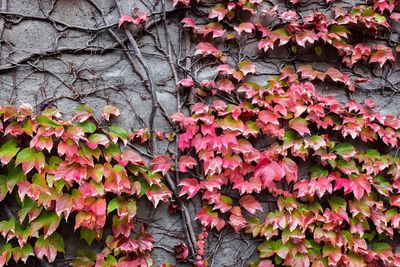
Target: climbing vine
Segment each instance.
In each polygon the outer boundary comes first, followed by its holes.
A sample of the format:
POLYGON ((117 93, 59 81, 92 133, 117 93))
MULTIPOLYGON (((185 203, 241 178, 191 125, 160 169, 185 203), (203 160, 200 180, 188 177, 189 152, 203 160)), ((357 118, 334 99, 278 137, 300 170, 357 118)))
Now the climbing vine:
MULTIPOLYGON (((368 99, 361 104, 353 100, 343 103, 316 90, 322 85, 339 84, 351 97, 361 84, 370 82, 368 76, 346 74, 358 64, 367 63, 379 68, 394 66, 400 44, 390 38, 392 25, 400 22, 399 6, 395 0, 364 1, 348 6, 333 0, 325 0, 318 3, 325 11, 299 12, 309 4, 299 0, 283 1, 283 5, 274 5, 270 1, 248 0, 213 2, 173 0, 173 8, 186 11, 181 21, 185 33, 194 44, 193 56, 215 68, 215 78, 201 80, 186 68, 185 77, 178 79, 172 53, 167 53, 175 76, 178 112, 169 117, 176 130, 167 134, 154 128, 154 117, 149 122, 149 127, 130 133, 111 122, 111 117, 120 115, 117 107, 105 106, 100 119, 95 117, 93 109, 86 105, 79 105, 69 121, 55 109, 47 109, 36 115, 27 104, 20 107, 4 106, 0 108, 0 202, 8 217, 0 223, 0 233, 4 238, 0 251, 0 266, 34 257, 39 263, 52 262, 65 250, 61 222, 72 223, 73 227, 89 245, 95 240, 102 243, 102 249, 97 253, 82 251, 70 262, 70 266, 152 266, 151 254, 155 241, 144 224, 135 219, 138 199, 147 198, 156 208, 160 202, 170 202, 170 213, 181 213, 186 237, 174 250, 178 262, 190 262, 199 267, 209 266, 207 241, 210 233, 228 228, 257 240, 258 259, 250 262, 250 266, 400 266, 400 255, 394 248, 400 227, 400 159, 398 155, 400 132, 400 119, 378 113, 372 100, 368 99), (267 58, 275 51, 285 51, 289 56, 279 67, 279 71, 262 83, 254 79, 260 68, 241 46, 243 40, 254 40, 259 56, 267 58), (342 64, 318 68, 312 64, 291 65, 290 61, 305 50, 310 50, 319 58, 333 49, 342 64), (167 155, 157 155, 156 140, 176 143, 176 150, 167 155), (149 145, 151 159, 147 162, 131 145, 136 142, 149 145), (191 215, 186 203, 198 198, 202 206, 191 215), (239 57, 232 57, 230 47, 240 46, 239 57), (193 227, 196 220, 201 227, 193 227), (185 107, 181 99, 187 99, 185 107)), ((131 26, 141 26, 150 19, 146 12, 135 9, 131 14, 120 14, 119 29, 126 34, 135 56, 144 69, 144 79, 153 104, 152 117, 157 112, 157 102, 151 71, 142 57, 131 26)), ((398 91, 397 84, 387 81, 384 90, 398 91)))
POLYGON ((31 107, 25 105, 19 108, 5 106, 0 108, 0 130, 1 134, 0 159, 2 165, 0 179, 0 200, 4 203, 17 203, 17 214, 8 204, 1 207, 7 210, 9 218, 0 222, 0 233, 8 242, 0 247, 0 266, 7 264, 10 260, 26 262, 29 256, 35 255, 39 260, 54 261, 58 252, 64 252, 64 240, 59 232, 62 221, 70 222, 74 218, 73 230, 80 232, 80 236, 90 245, 94 240, 105 240, 104 249, 93 258, 84 254, 73 260, 70 266, 113 266, 119 264, 151 265, 150 254, 154 241, 143 225, 135 224, 138 198, 145 197, 157 207, 159 202, 168 200, 171 196, 171 192, 163 183, 161 174, 152 170, 137 153, 130 149, 120 150, 136 136, 109 122, 111 116, 119 115, 119 110, 111 105, 105 107, 100 120, 94 118, 92 109, 88 106, 79 106, 72 116, 72 121, 62 120, 57 109, 47 109, 37 116, 33 114, 31 107), (112 221, 107 230, 106 221, 112 221))

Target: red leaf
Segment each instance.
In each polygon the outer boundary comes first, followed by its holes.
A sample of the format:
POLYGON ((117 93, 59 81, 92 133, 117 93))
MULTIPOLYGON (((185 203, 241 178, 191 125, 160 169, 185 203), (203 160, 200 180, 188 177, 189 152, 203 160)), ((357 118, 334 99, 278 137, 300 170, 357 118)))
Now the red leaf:
POLYGON ((59 234, 56 233, 52 235, 45 239, 42 235, 37 240, 35 244, 34 250, 36 257, 43 260, 43 259, 45 255, 48 261, 49 262, 53 262, 57 256, 57 252, 64 252, 64 242, 62 238, 59 234))
POLYGON ((105 179, 104 186, 104 191, 107 192, 112 192, 119 195, 122 192, 130 191, 132 187, 129 179, 128 176, 126 169, 121 166, 122 165, 117 164, 113 166, 108 163, 104 165, 104 175, 105 179))
POLYGON ((254 24, 253 24, 249 22, 244 22, 246 23, 242 23, 238 26, 234 26, 235 31, 240 35, 243 31, 247 33, 252 33, 253 30, 255 30, 255 28, 254 24))
POLYGON ((87 179, 87 168, 75 163, 69 164, 65 163, 67 162, 62 162, 58 167, 58 168, 55 173, 55 180, 59 180, 61 179, 65 181, 69 184, 72 185, 74 181, 78 183, 79 184, 83 181, 87 179))
POLYGON ((297 181, 298 169, 297 165, 294 161, 289 158, 285 157, 280 163, 285 173, 287 183, 293 182, 297 181))
POLYGON ((25 148, 18 153, 15 162, 16 167, 17 165, 22 164, 22 168, 25 175, 26 174, 29 173, 34 167, 40 174, 41 170, 45 167, 45 157, 43 153, 41 152, 37 152, 36 149, 32 148, 25 148))
POLYGON ((153 244, 155 241, 151 234, 148 233, 144 231, 144 227, 142 224, 142 231, 137 237, 138 248, 141 254, 142 253, 143 253, 152 251, 153 247, 153 244))
POLYGON ((90 135, 87 142, 86 143, 89 148, 94 149, 95 149, 100 145, 107 147, 109 146, 109 140, 106 135, 102 134, 95 133, 95 134, 90 135))
POLYGON ((379 1, 375 1, 374 5, 374 9, 378 9, 382 14, 385 10, 388 10, 390 14, 394 9, 395 7, 395 1, 385 0, 377 0, 379 1))
POLYGON ((200 34, 204 36, 209 35, 207 34, 212 33, 212 37, 215 38, 222 37, 226 32, 226 31, 223 26, 219 23, 213 22, 211 22, 205 25, 199 26, 196 29, 196 33, 200 34))
POLYGON ((183 19, 182 19, 181 23, 185 24, 183 26, 183 27, 188 28, 194 28, 196 25, 195 21, 191 18, 187 17, 183 19))
POLYGON ((217 69, 220 73, 227 75, 232 75, 235 71, 230 65, 226 64, 222 64, 218 66, 217 69))
POLYGON ((355 79, 355 83, 362 83, 369 82, 369 79, 365 77, 360 77, 355 79))
POLYGON ((313 44, 318 38, 314 30, 304 30, 297 33, 296 34, 296 40, 297 44, 303 47, 307 46, 306 45, 306 42, 313 44))
POLYGON ((68 218, 68 217, 72 209, 72 199, 69 194, 64 194, 57 198, 55 209, 56 212, 59 217, 63 214, 67 222, 68 218))
POLYGON ((243 61, 238 64, 239 69, 245 76, 250 73, 255 73, 255 66, 253 62, 249 61, 243 61))
POLYGON ((306 134, 310 134, 310 131, 308 127, 308 123, 305 119, 301 118, 296 118, 289 121, 289 127, 295 130, 302 136, 303 136, 306 134))
POLYGON ((128 23, 135 23, 135 21, 133 17, 129 15, 124 15, 120 17, 119 22, 119 26, 120 28, 123 24, 128 23))
POLYGON ((220 230, 224 227, 225 223, 225 221, 218 217, 218 213, 217 212, 213 212, 211 207, 207 206, 202 208, 196 213, 196 219, 200 220, 200 221, 203 226, 212 228, 215 227, 219 230, 220 230))
POLYGON ((190 0, 173 0, 173 7, 175 7, 178 3, 182 3, 183 5, 188 6, 190 2, 190 0))
POLYGON ((279 125, 279 121, 278 120, 279 116, 278 116, 273 112, 268 110, 264 110, 260 112, 259 112, 258 116, 261 121, 266 124, 269 123, 276 124, 274 125, 279 125))
POLYGON ((184 261, 188 258, 189 252, 187 247, 185 243, 183 242, 182 241, 179 245, 175 246, 174 250, 175 252, 176 259, 180 261, 184 261))
POLYGON ((290 11, 283 12, 280 16, 281 19, 289 21, 296 20, 298 18, 298 14, 294 11, 292 10, 288 10, 290 11))
POLYGON ((124 167, 129 163, 139 166, 144 165, 145 163, 141 157, 140 156, 140 155, 135 152, 131 150, 128 150, 126 151, 120 155, 121 156, 117 159, 123 168, 124 167))
POLYGON ((177 86, 179 87, 192 88, 194 86, 194 82, 193 82, 192 78, 187 78, 189 79, 183 79, 178 82, 177 86))
POLYGON ((220 21, 225 17, 228 12, 228 10, 225 6, 224 4, 218 4, 209 10, 209 15, 208 17, 212 19, 213 18, 217 18, 219 22, 220 21))
POLYGON ((335 185, 334 190, 337 190, 341 188, 344 188, 344 193, 346 194, 353 193, 355 198, 359 200, 363 197, 364 193, 365 192, 370 193, 371 191, 371 183, 369 175, 361 174, 357 176, 355 174, 354 176, 347 179, 348 178, 335 178, 334 181, 335 181, 335 185))
POLYGON ((217 82, 218 89, 225 92, 230 93, 235 89, 235 87, 233 83, 228 79, 222 79, 217 82))
POLYGON ((167 201, 171 198, 172 194, 172 192, 165 186, 159 187, 155 186, 151 186, 149 191, 148 189, 145 193, 149 200, 153 203, 154 207, 157 207, 160 201, 167 201))
POLYGON ((60 141, 59 145, 58 146, 58 154, 61 156, 66 155, 67 158, 71 158, 73 156, 78 154, 78 146, 71 140, 67 140, 66 142, 60 141))
POLYGON ((187 172, 188 167, 190 169, 197 165, 197 162, 193 157, 189 156, 181 156, 179 159, 179 171, 182 172, 187 172))
POLYGON ((390 18, 398 22, 400 22, 400 13, 394 12, 390 15, 390 18))
POLYGON ((103 109, 102 117, 106 120, 109 121, 110 115, 119 116, 120 114, 120 112, 118 108, 114 106, 108 105, 106 105, 103 109))
POLYGON ((222 53, 221 52, 221 51, 208 42, 201 42, 196 45, 195 55, 212 55, 216 57, 220 57, 222 53))
POLYGON ((254 174, 256 177, 260 177, 263 187, 268 187, 272 182, 273 181, 279 181, 284 177, 284 173, 279 163, 275 161, 271 161, 271 162, 267 159, 263 159, 265 160, 260 161, 255 168, 254 174))
POLYGON ((257 210, 263 211, 262 207, 258 201, 252 196, 250 195, 245 195, 247 196, 243 196, 239 201, 240 205, 250 213, 253 214, 255 214, 257 210))
POLYGON ((187 194, 188 196, 187 198, 189 199, 195 196, 196 195, 200 188, 198 181, 194 178, 186 178, 179 183, 179 186, 182 186, 179 196, 181 196, 187 194))
POLYGON ((238 189, 240 194, 241 195, 245 193, 249 194, 254 193, 252 192, 258 193, 261 191, 262 185, 261 179, 258 177, 251 177, 248 182, 243 179, 244 178, 236 179, 233 186, 233 189, 238 189))
POLYGON ((388 61, 394 62, 395 59, 394 58, 391 48, 387 47, 384 47, 372 53, 370 60, 370 63, 379 63, 380 67, 384 67, 382 66, 388 61))
POLYGON ((161 155, 156 157, 151 161, 151 165, 153 166, 153 169, 155 172, 160 171, 165 175, 173 165, 173 163, 169 157, 165 155, 161 155))
POLYGON ((229 224, 233 227, 236 233, 239 233, 241 229, 242 229, 247 226, 247 222, 245 218, 243 216, 239 207, 234 207, 230 210, 231 214, 229 220, 229 224))

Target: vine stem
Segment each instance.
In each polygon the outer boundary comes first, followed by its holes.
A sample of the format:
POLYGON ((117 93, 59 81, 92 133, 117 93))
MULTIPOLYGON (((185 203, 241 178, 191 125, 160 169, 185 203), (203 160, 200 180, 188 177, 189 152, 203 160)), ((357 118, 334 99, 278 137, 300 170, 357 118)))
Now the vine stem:
MULTIPOLYGON (((133 51, 133 53, 142 66, 146 74, 145 84, 149 91, 151 95, 152 103, 152 110, 150 115, 149 124, 149 128, 151 133, 152 133, 150 141, 150 150, 153 155, 157 155, 157 150, 155 137, 154 132, 154 120, 158 106, 158 101, 157 96, 155 92, 154 81, 154 77, 151 71, 143 57, 135 39, 132 33, 128 27, 124 26, 124 30, 133 51)), ((186 205, 183 200, 179 196, 179 192, 177 188, 175 183, 168 172, 165 177, 169 186, 173 192, 175 198, 177 199, 178 203, 182 210, 181 214, 186 237, 187 235, 188 245, 193 255, 196 256, 196 252, 195 248, 196 242, 196 238, 194 230, 192 225, 189 211, 186 205)), ((168 54, 169 62, 173 71, 175 81, 178 82, 178 75, 174 66, 171 43, 167 40, 168 50, 168 54)), ((124 14, 122 6, 120 0, 114 0, 118 10, 120 17, 124 14)), ((178 107, 180 110, 180 100, 178 100, 178 107)), ((163 18, 164 16, 164 20, 166 16, 164 8, 163 18)), ((178 169, 175 174, 179 176, 178 169)))
MULTIPOLYGON (((188 241, 188 245, 192 255, 196 256, 196 237, 190 219, 190 213, 182 199, 179 197, 179 193, 176 188, 175 196, 178 200, 178 203, 182 209, 183 214, 182 219, 183 224, 188 226, 184 228, 186 236, 188 241)), ((165 36, 166 40, 168 56, 168 61, 173 74, 175 84, 177 85, 179 81, 179 77, 175 65, 175 59, 171 42, 169 35, 168 28, 166 24, 166 16, 165 1, 163 0, 161 1, 162 7, 163 23, 165 36)), ((179 135, 177 135, 175 141, 175 148, 176 152, 175 163, 176 168, 175 173, 175 179, 177 183, 180 181, 179 168, 178 170, 179 162, 179 145, 178 147, 179 139, 179 135)), ((176 92, 177 104, 177 112, 181 112, 181 101, 179 89, 178 88, 176 92)), ((170 177, 169 177, 171 184, 175 184, 170 177)))
MULTIPOLYGON (((132 49, 134 55, 139 62, 142 66, 146 74, 145 84, 151 96, 152 107, 149 119, 149 129, 151 133, 154 133, 154 121, 156 114, 158 106, 158 101, 157 96, 155 90, 153 74, 145 61, 143 57, 136 41, 131 31, 124 25, 124 30, 132 49)), ((157 154, 155 135, 153 134, 150 139, 150 150, 153 155, 157 154)), ((120 16, 124 14, 122 6, 120 0, 114 0, 116 5, 120 16)))
MULTIPOLYGON (((5 18, 0 18, 0 40, 2 40, 2 38, 4 30, 5 22, 5 18)), ((7 11, 8 5, 8 0, 1 0, 1 2, 0 11, 3 12, 7 11)), ((0 63, 3 63, 1 62, 2 60, 1 55, 0 57, 0 63)), ((0 52, 1 50, 2 45, 0 48, 0 52)))

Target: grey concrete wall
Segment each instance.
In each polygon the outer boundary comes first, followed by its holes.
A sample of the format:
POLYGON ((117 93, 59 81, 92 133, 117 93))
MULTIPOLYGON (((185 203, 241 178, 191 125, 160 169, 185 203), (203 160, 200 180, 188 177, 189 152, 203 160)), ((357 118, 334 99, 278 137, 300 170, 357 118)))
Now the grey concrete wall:
MULTIPOLYGON (((116 26, 119 16, 113 0, 2 0, 4 8, 0 13, 0 105, 19 105, 23 103, 31 104, 37 112, 52 105, 58 108, 67 116, 80 103, 90 104, 98 112, 106 103, 118 106, 122 113, 116 122, 127 129, 132 130, 147 127, 152 106, 151 98, 140 75, 144 70, 135 58, 133 63, 128 60, 126 50, 117 42, 118 38, 128 47, 125 33, 116 26)), ((138 28, 135 36, 141 51, 155 78, 155 87, 160 106, 157 110, 155 128, 170 131, 172 126, 163 118, 177 111, 175 82, 167 57, 167 42, 165 29, 159 15, 162 9, 161 0, 123 0, 124 13, 129 14, 134 7, 146 10, 151 14, 146 31, 138 28)), ((397 85, 400 81, 399 65, 391 66, 385 65, 383 69, 362 62, 353 70, 343 70, 352 76, 358 73, 371 78, 371 82, 364 84, 351 96, 340 86, 333 84, 324 84, 318 87, 322 93, 335 95, 340 101, 347 102, 350 96, 361 102, 368 97, 374 99, 381 113, 399 116, 400 96, 397 85)), ((253 58, 256 63, 258 75, 253 78, 263 84, 272 73, 276 73, 281 65, 285 63, 299 65, 309 62, 322 69, 328 65, 337 66, 340 61, 334 51, 326 51, 321 58, 314 55, 312 49, 302 49, 297 57, 288 59, 286 49, 280 49, 264 54, 258 51, 255 44, 250 38, 242 40, 243 49, 239 52, 237 47, 226 46, 230 56, 229 61, 234 62, 245 56, 253 58)), ((170 216, 167 211, 168 205, 163 203, 158 210, 151 209, 149 203, 143 201, 138 211, 138 220, 147 222, 158 243, 153 254, 155 267, 164 262, 175 263, 173 248, 185 238, 179 215, 170 216)), ((220 234, 211 234, 207 251, 212 266, 241 266, 256 256, 255 241, 233 233, 232 229, 225 229, 220 234)), ((179 23, 186 11, 182 9, 172 12, 172 1, 166 0, 167 31, 177 63, 178 61, 184 67, 186 56, 191 57, 193 46, 187 51, 183 31, 179 23)), ((191 72, 197 80, 215 77, 216 71, 215 66, 205 61, 198 61, 192 65, 191 72)), ((75 249, 86 246, 76 234, 67 239, 66 258, 73 257, 75 249)), ((303 14, 324 8, 316 3, 303 8, 303 14)), ((201 205, 197 199, 188 203, 193 219, 194 214, 193 210, 201 205)), ((398 39, 399 25, 393 25, 393 32, 390 38, 398 39)), ((164 144, 159 144, 159 153, 165 153, 169 147, 164 144)), ((176 65, 180 79, 185 77, 183 69, 176 65)), ((335 5, 352 5, 351 1, 344 2, 336 1, 335 5)), ((280 9, 286 9, 285 1, 273 1, 280 4, 280 9)), ((59 262, 53 266, 64 266, 69 262, 59 262)), ((100 249, 99 244, 94 244, 91 249, 100 249)), ((197 13, 202 7, 193 9, 197 13)), ((199 226, 194 221, 197 231, 199 226)))

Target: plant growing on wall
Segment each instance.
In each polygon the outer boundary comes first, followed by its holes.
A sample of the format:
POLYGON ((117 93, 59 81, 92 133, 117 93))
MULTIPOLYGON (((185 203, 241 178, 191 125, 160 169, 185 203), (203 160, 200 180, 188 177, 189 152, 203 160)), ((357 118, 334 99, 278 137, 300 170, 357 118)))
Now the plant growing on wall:
MULTIPOLYGON (((29 106, 0 108, 0 200, 9 218, 0 222, 0 232, 4 239, 0 252, 0 267, 11 262, 26 262, 30 256, 52 263, 64 250, 61 222, 72 223, 74 228, 89 245, 95 240, 104 243, 99 253, 82 251, 69 263, 73 266, 152 266, 151 252, 155 241, 146 229, 146 225, 135 220, 138 200, 145 197, 157 207, 160 202, 171 202, 170 211, 182 213, 186 237, 175 249, 176 260, 209 267, 207 241, 210 232, 230 228, 238 234, 245 234, 258 241, 258 260, 252 261, 250 266, 400 266, 400 254, 393 248, 400 226, 400 160, 397 153, 400 139, 400 120, 394 116, 377 113, 373 101, 341 103, 333 97, 322 94, 315 88, 338 83, 350 95, 368 81, 361 73, 354 77, 345 72, 362 63, 372 64, 378 68, 394 65, 400 44, 382 41, 382 37, 391 33, 391 24, 400 22, 397 2, 393 0, 374 0, 343 7, 332 0, 320 1, 325 12, 310 12, 306 16, 298 10, 307 5, 306 1, 291 0, 280 6, 257 0, 244 0, 217 2, 174 0, 173 7, 186 12, 181 22, 194 45, 193 56, 217 68, 215 79, 200 80, 191 72, 177 81, 178 112, 169 117, 177 132, 164 133, 154 128, 154 121, 150 121, 149 128, 130 133, 110 122, 110 117, 119 115, 119 110, 112 106, 105 106, 100 119, 96 119, 91 108, 85 105, 78 106, 70 121, 63 119, 56 109, 47 109, 36 115, 29 106), (289 59, 280 66, 280 70, 262 84, 254 81, 260 66, 243 52, 239 58, 232 57, 229 48, 249 39, 254 40, 260 56, 265 58, 280 48, 294 58, 304 49, 312 50, 318 58, 333 49, 343 64, 322 69, 306 63, 301 66, 292 66, 289 59), (133 141, 148 145, 152 159, 148 163, 129 147, 133 141), (176 143, 173 155, 157 155, 156 139, 176 143), (201 207, 192 215, 185 204, 195 198, 200 199, 201 207), (375 39, 375 43, 364 42, 364 36, 375 39), (187 99, 187 105, 181 108, 180 99, 187 99), (195 219, 201 227, 192 227, 195 219)), ((136 10, 132 15, 120 14, 119 27, 127 36, 136 57, 143 67, 152 101, 156 100, 150 70, 144 61, 132 32, 132 25, 140 26, 150 19, 145 12, 136 10)), ((171 66, 175 66, 173 55, 168 53, 171 66)))

